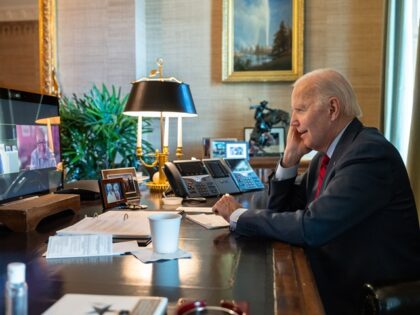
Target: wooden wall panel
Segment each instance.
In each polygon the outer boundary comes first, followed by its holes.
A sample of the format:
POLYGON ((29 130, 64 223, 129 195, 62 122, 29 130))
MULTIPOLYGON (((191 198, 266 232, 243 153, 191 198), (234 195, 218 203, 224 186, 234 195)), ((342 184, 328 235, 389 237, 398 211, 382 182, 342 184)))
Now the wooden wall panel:
POLYGON ((38 39, 39 35, 38 28, 38 21, 9 21, 7 22, 0 22, 0 86, 20 90, 35 92, 39 92, 40 88, 39 80, 39 50, 38 39))

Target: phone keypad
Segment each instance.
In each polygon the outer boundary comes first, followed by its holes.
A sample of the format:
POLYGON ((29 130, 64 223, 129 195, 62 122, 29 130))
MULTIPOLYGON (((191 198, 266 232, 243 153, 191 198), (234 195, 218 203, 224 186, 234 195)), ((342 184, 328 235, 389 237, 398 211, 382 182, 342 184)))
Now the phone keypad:
POLYGON ((264 188, 264 185, 255 173, 250 173, 245 176, 242 175, 237 173, 233 173, 237 181, 239 187, 241 191, 253 190, 262 189, 264 188))
POLYGON ((202 196, 203 197, 218 196, 219 192, 215 184, 211 178, 201 178, 201 181, 196 181, 192 179, 185 179, 189 192, 192 197, 202 196))

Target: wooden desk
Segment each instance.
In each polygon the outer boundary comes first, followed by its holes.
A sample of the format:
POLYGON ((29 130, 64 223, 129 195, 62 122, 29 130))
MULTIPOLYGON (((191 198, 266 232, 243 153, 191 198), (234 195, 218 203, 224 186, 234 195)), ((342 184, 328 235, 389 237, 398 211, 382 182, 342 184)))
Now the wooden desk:
MULTIPOLYGON (((175 304, 179 298, 204 299, 209 305, 218 304, 221 299, 248 300, 251 315, 292 314, 323 314, 323 310, 309 266, 302 250, 283 243, 242 238, 230 233, 227 229, 207 230, 196 224, 184 219, 181 226, 179 247, 192 253, 192 258, 145 264, 130 255, 121 256, 47 260, 41 256, 46 250, 46 240, 57 230, 74 223, 86 214, 92 215, 102 209, 97 203, 84 203, 78 215, 69 211, 55 215, 41 222, 37 230, 29 233, 16 233, 0 227, 0 292, 4 290, 7 263, 14 261, 21 261, 27 263, 27 279, 29 290, 29 314, 40 314, 66 293, 76 293, 134 295, 153 295, 168 296, 169 302, 168 315, 175 315, 175 304)), ((149 209, 161 208, 159 197, 143 192, 143 203, 149 204, 149 209)), ((251 204, 262 192, 238 195, 238 200, 251 204)), ((0 299, 0 309, 4 309, 4 299, 0 299)), ((216 200, 209 200, 209 206, 216 200)))

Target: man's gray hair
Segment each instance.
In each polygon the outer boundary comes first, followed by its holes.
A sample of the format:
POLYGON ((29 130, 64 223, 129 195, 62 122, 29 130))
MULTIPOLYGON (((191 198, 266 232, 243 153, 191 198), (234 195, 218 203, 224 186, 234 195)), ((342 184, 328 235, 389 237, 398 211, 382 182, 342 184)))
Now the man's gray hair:
POLYGON ((311 81, 311 86, 317 94, 319 101, 324 102, 328 100, 329 98, 334 96, 338 98, 343 107, 344 115, 361 118, 362 113, 352 86, 348 80, 343 75, 337 71, 332 69, 318 69, 306 74, 297 80, 294 84, 294 87, 301 82, 310 79, 311 81))

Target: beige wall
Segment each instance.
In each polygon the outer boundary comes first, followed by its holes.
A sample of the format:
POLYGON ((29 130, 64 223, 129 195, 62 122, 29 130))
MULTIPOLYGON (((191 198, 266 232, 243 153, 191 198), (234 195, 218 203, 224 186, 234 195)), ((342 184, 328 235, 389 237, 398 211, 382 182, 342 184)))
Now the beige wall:
POLYGON ((0 23, 0 87, 5 87, 20 90, 35 92, 39 92, 40 88, 39 81, 39 47, 38 40, 39 36, 38 27, 38 21, 6 21, 0 23))
MULTIPOLYGON (((158 57, 164 57, 166 75, 174 76, 190 84, 199 117, 192 119, 186 119, 184 123, 184 150, 186 157, 201 156, 201 137, 243 137, 243 128, 253 126, 253 113, 249 108, 249 98, 254 104, 265 98, 271 107, 289 110, 290 102, 291 82, 263 83, 221 83, 221 62, 222 0, 155 0, 151 1, 137 0, 141 6, 145 4, 146 34, 139 46, 146 49, 144 64, 139 67, 148 70, 154 67, 154 60, 158 57)), ((382 0, 324 0, 310 1, 305 2, 305 37, 304 66, 305 72, 322 67, 332 67, 342 72, 352 81, 364 113, 363 120, 365 124, 379 127, 381 123, 381 77, 384 4, 382 0)), ((135 45, 135 0, 74 0, 70 1, 58 1, 58 46, 59 78, 65 94, 80 93, 90 88, 92 83, 122 86, 125 92, 129 92, 129 83, 136 78, 135 45)), ((174 132, 170 141, 171 151, 177 140, 174 132)))

